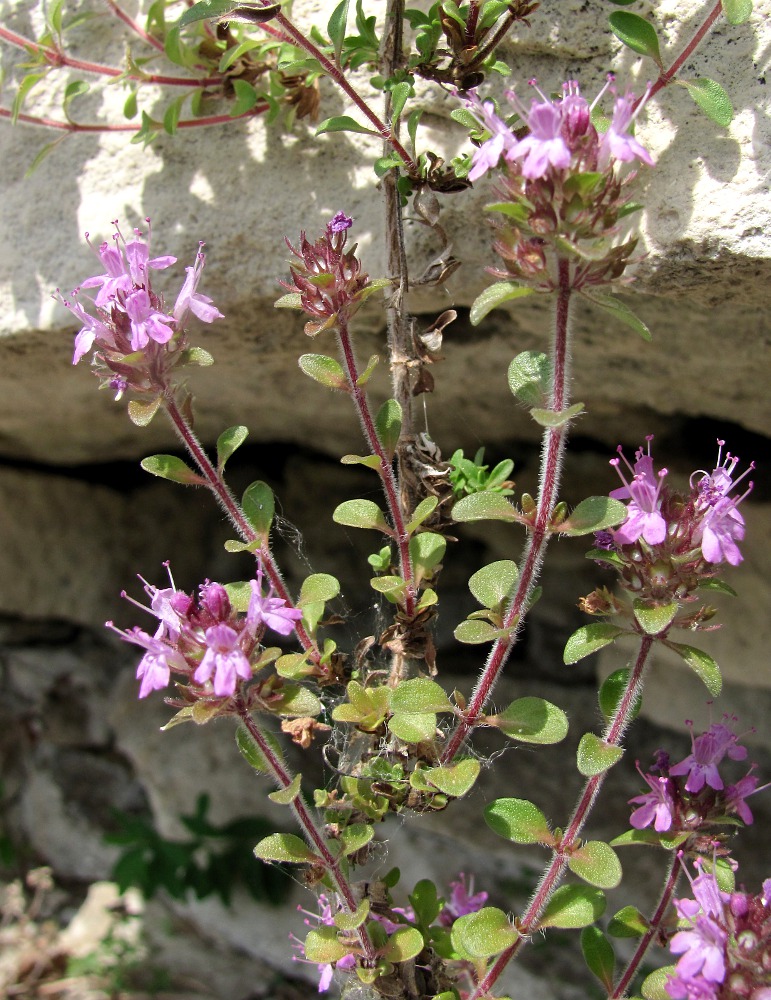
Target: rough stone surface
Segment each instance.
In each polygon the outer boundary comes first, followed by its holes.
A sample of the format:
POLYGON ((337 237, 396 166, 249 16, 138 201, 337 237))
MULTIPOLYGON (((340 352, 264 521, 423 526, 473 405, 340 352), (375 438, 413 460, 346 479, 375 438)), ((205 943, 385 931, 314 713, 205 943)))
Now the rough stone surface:
MULTIPOLYGON (((199 335, 218 363, 193 374, 198 430, 210 445, 224 426, 245 422, 255 444, 230 464, 236 492, 256 477, 271 480, 282 500, 278 551, 293 592, 311 569, 340 575, 357 633, 374 632, 384 618, 362 576, 363 559, 375 542, 330 524, 333 507, 351 496, 377 496, 370 472, 337 466, 336 457, 362 448, 347 402, 309 383, 295 366, 298 353, 333 349, 307 340, 298 316, 272 309, 285 263, 284 234, 314 233, 341 207, 354 217, 362 255, 373 276, 383 274, 381 202, 373 193, 369 139, 350 135, 315 138, 303 125, 282 138, 256 121, 210 132, 192 130, 142 150, 118 134, 71 136, 26 179, 24 173, 47 136, 0 122, 3 156, 0 263, 0 531, 0 758, 5 822, 37 862, 78 883, 108 877, 117 853, 103 841, 112 808, 151 816, 164 836, 182 835, 179 817, 205 791, 215 823, 258 811, 280 824, 287 819, 237 757, 227 722, 158 731, 169 715, 159 696, 138 704, 133 676, 138 652, 102 635, 102 622, 148 624, 118 594, 142 595, 136 572, 159 584, 168 558, 180 587, 245 576, 249 562, 222 552, 230 533, 204 494, 152 481, 136 468, 140 456, 177 447, 171 428, 160 419, 140 431, 95 383, 85 366, 70 371, 72 322, 49 296, 56 286, 66 291, 96 268, 81 235, 104 236, 116 216, 128 228, 152 216, 156 251, 178 254, 177 281, 201 238, 209 245, 205 286, 227 318, 199 335)), ((771 135, 765 70, 771 23, 758 4, 749 26, 719 25, 685 71, 727 83, 737 112, 731 127, 720 130, 697 112, 682 88, 667 88, 643 114, 637 132, 658 162, 643 178, 642 259, 627 300, 655 332, 650 345, 579 304, 572 391, 589 411, 576 426, 563 494, 569 504, 616 485, 606 460, 619 439, 633 446, 654 432, 656 453, 683 485, 694 468, 710 468, 716 436, 760 467, 755 495, 745 504, 748 544, 740 571, 725 575, 741 594, 736 610, 721 600, 725 630, 697 637, 725 671, 725 697, 710 711, 704 686, 675 658, 657 658, 623 767, 619 767, 590 833, 610 838, 627 824, 628 798, 640 790, 633 760, 644 762, 664 743, 688 753, 683 721, 729 710, 740 716, 762 776, 769 775, 771 527, 767 481, 771 408, 768 391, 771 135)), ((425 398, 427 427, 446 455, 487 445, 490 459, 514 458, 518 491, 537 492, 536 431, 508 393, 505 370, 514 352, 545 347, 551 320, 539 302, 491 314, 480 328, 471 328, 465 310, 484 286, 491 257, 482 208, 492 195, 488 182, 443 202, 442 221, 464 266, 442 288, 417 287, 409 300, 423 325, 452 305, 462 314, 447 330, 434 396, 425 398)), ((541 857, 539 851, 514 852, 479 823, 483 804, 498 795, 533 797, 555 823, 562 824, 579 776, 564 766, 564 748, 511 750, 484 774, 467 812, 395 822, 386 831, 406 882, 472 870, 495 904, 516 910, 526 904, 541 857)), ((287 934, 304 930, 294 909, 272 910, 238 896, 231 912, 211 900, 174 905, 173 937, 156 936, 159 954, 183 954, 190 997, 293 999, 312 987, 273 985, 270 969, 315 974, 288 961, 287 934)), ((584 620, 574 604, 603 578, 584 557, 585 539, 554 544, 544 572, 545 598, 533 608, 522 645, 496 700, 539 693, 567 708, 573 742, 598 723, 593 681, 623 663, 623 648, 566 669, 560 660, 565 639, 584 620)), ((604 0, 544 0, 530 30, 520 29, 507 48, 516 84, 535 74, 547 89, 572 76, 592 95, 610 66, 640 90, 651 70, 596 27, 609 11, 604 0)), ((451 631, 473 606, 466 584, 470 571, 496 558, 516 558, 523 541, 518 529, 490 524, 459 529, 468 559, 449 548, 436 644, 450 683, 468 692, 480 663, 478 649, 457 650, 451 631)), ((538 1000, 577 1000, 587 992, 574 978, 580 958, 548 944, 531 950, 507 988, 538 1000)), ((701 0, 663 0, 654 7, 665 51, 676 54, 703 7, 701 0)), ((760 795, 752 804, 758 820, 737 848, 748 886, 766 876, 768 804, 760 795)), ((422 90, 432 148, 451 157, 463 143, 449 117, 454 100, 422 90)), ((645 896, 662 877, 655 852, 629 852, 628 874, 645 896)), ((417 275, 439 250, 431 234, 410 215, 406 235, 417 275)), ((99 58, 120 62, 124 43, 105 16, 88 23, 99 58)), ((373 306, 355 331, 361 357, 384 352, 382 320, 373 306)), ((82 118, 118 120, 124 95, 114 89, 85 99, 82 118)), ((5 0, 4 24, 32 35, 37 14, 27 0, 5 0)), ((31 107, 39 113, 59 114, 55 87, 40 90, 31 107)), ((350 112, 324 82, 322 116, 350 112)), ((376 403, 390 393, 383 363, 371 384, 376 403)), ((304 14, 328 12, 325 0, 295 1, 304 14)), ((499 741, 478 746, 485 758, 499 754, 499 741)))

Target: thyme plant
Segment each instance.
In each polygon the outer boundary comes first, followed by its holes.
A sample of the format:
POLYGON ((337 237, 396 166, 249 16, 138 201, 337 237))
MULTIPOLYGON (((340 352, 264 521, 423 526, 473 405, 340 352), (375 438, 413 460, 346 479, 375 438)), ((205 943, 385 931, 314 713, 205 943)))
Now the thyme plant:
POLYGON ((289 256, 277 308, 298 310, 314 349, 298 361, 316 391, 346 394, 363 432, 362 452, 341 459, 370 469, 381 485, 382 501, 353 497, 336 507, 334 523, 372 533, 376 549, 362 569, 390 617, 386 628, 352 648, 340 648, 330 610, 341 588, 333 574, 315 571, 291 594, 272 546, 275 499, 266 482, 255 482, 237 499, 226 481, 225 464, 248 435, 244 425, 223 429, 211 454, 195 433, 190 370, 214 359, 194 343, 194 320, 215 324, 222 312, 204 291, 204 244, 193 253, 178 291, 164 274, 177 262, 151 245, 150 231, 122 229, 93 246, 98 271, 59 299, 78 320, 73 363, 84 361, 140 428, 163 413, 190 456, 153 455, 141 463, 150 474, 210 491, 234 527, 228 551, 250 553, 254 570, 248 581, 205 582, 194 592, 143 581, 150 625, 117 632, 139 650, 139 698, 161 691, 174 712, 166 728, 230 717, 244 764, 265 775, 269 798, 291 811, 298 833, 270 833, 254 847, 259 860, 296 865, 318 898, 295 945, 320 971, 321 992, 336 978, 352 996, 447 1000, 498 998, 500 975, 540 931, 580 929, 584 957, 607 997, 768 1000, 771 995, 771 879, 753 891, 736 889, 729 833, 753 821, 748 800, 760 783, 752 765, 731 782, 724 765, 747 758, 731 718, 693 736, 693 753, 678 762, 661 750, 630 804, 630 827, 609 844, 581 835, 611 768, 628 766, 622 741, 640 706, 653 651, 663 646, 679 655, 716 698, 721 686, 719 667, 708 654, 677 636, 713 627, 709 590, 729 590, 720 574, 741 564, 745 527, 741 509, 751 469, 720 442, 713 469, 696 471, 683 491, 656 465, 650 437, 634 455, 611 458, 622 485, 569 507, 559 494, 567 436, 585 407, 571 397, 572 317, 581 296, 647 339, 651 333, 614 292, 633 280, 637 172, 656 168, 633 123, 676 77, 713 122, 730 121, 730 98, 715 80, 679 80, 680 70, 720 16, 740 25, 753 14, 750 0, 707 2, 682 52, 663 53, 654 24, 615 0, 609 29, 635 53, 653 63, 650 84, 637 94, 610 73, 599 93, 587 98, 578 81, 530 81, 504 63, 499 48, 515 23, 544 32, 536 1, 331 3, 327 22, 301 27, 302 2, 205 0, 181 11, 171 0, 154 0, 142 25, 115 0, 106 5, 136 38, 123 68, 69 57, 65 41, 80 21, 59 2, 49 6, 44 36, 31 40, 0 26, 0 38, 28 53, 15 102, 0 115, 65 133, 100 128, 134 130, 134 142, 261 114, 272 129, 322 119, 315 132, 363 133, 383 138, 371 180, 383 193, 387 272, 374 278, 363 269, 344 198, 322 232, 306 232, 301 218, 275 253, 289 256), (446 888, 425 879, 406 887, 382 865, 364 881, 381 821, 393 812, 460 811, 482 768, 473 742, 480 727, 497 728, 502 739, 536 746, 561 742, 569 729, 565 711, 541 697, 521 697, 497 712, 490 707, 495 685, 517 650, 551 539, 585 535, 591 560, 615 573, 616 587, 600 586, 580 602, 590 620, 568 639, 563 658, 569 665, 628 636, 637 652, 599 688, 604 728, 581 737, 575 762, 585 785, 555 827, 511 776, 511 795, 486 804, 484 822, 511 844, 540 844, 547 858, 527 908, 517 914, 487 905, 487 892, 460 873, 446 888), (538 495, 515 494, 510 461, 492 468, 456 450, 448 462, 418 428, 416 400, 430 392, 449 310, 423 331, 410 313, 410 288, 419 282, 441 285, 459 265, 441 224, 442 206, 491 177, 492 282, 470 308, 474 325, 502 304, 537 295, 553 305, 552 337, 543 350, 518 353, 502 376, 542 433, 538 495), (441 594, 441 571, 454 525, 488 520, 510 523, 512 557, 477 568, 467 583, 480 608, 455 627, 455 640, 482 652, 473 690, 446 692, 432 636, 441 594), (94 124, 73 117, 83 81, 67 84, 62 119, 36 117, 22 108, 39 80, 61 70, 120 80, 126 89, 126 123, 94 124), (622 882, 618 847, 649 844, 662 851, 662 891, 652 914, 629 904, 601 925, 606 891, 622 882), (448 164, 425 145, 420 96, 423 87, 439 87, 456 102, 452 118, 469 133, 467 151, 448 164), (374 410, 367 390, 378 356, 363 362, 356 349, 357 313, 375 302, 382 308, 386 335, 381 349, 392 378, 392 397, 374 410), (342 752, 334 781, 313 789, 286 763, 286 740, 313 754, 321 753, 331 731, 342 752), (407 206, 432 229, 438 251, 430 274, 411 275, 402 230, 407 206), (672 964, 640 981, 641 962, 654 940, 670 944, 672 964), (160 120, 141 105, 147 83, 175 92, 160 120), (329 84, 343 92, 354 113, 323 118, 324 93, 329 84), (612 937, 635 938, 632 957, 618 968, 612 937), (503 102, 490 97, 490 74, 509 76, 503 102), (160 54, 176 66, 174 73, 156 73, 160 54))

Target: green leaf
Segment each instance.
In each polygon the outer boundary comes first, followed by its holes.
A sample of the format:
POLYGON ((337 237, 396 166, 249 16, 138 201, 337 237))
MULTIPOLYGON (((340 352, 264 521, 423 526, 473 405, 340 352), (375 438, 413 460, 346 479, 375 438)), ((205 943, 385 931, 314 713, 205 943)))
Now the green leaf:
POLYGON ((501 953, 514 943, 519 935, 503 911, 494 907, 484 907, 478 911, 460 916, 452 925, 451 937, 453 948, 463 956, 472 960, 485 959, 501 953))
POLYGON ((276 662, 276 671, 279 676, 292 680, 300 680, 309 674, 313 672, 313 668, 306 658, 305 653, 294 653, 281 656, 276 662))
POLYGON ((201 20, 212 19, 220 17, 230 11, 236 4, 235 0, 201 0, 184 12, 179 20, 178 25, 182 27, 201 20))
POLYGON ((722 686, 722 680, 719 667, 715 660, 705 652, 689 645, 674 643, 666 640, 665 644, 681 657, 703 682, 712 696, 716 697, 720 693, 722 686))
POLYGON ((472 325, 476 325, 491 311, 508 301, 532 295, 534 290, 530 287, 522 285, 512 281, 502 281, 494 284, 483 291, 472 304, 470 312, 470 320, 472 325))
POLYGON ((502 635, 502 631, 498 629, 490 623, 486 621, 477 619, 467 619, 459 624, 454 631, 454 636, 457 641, 468 644, 481 644, 494 641, 502 635))
POLYGON ((63 110, 65 115, 70 121, 70 107, 73 101, 89 92, 90 88, 88 82, 76 80, 71 82, 66 86, 63 97, 63 110))
POLYGON ((533 844, 537 843, 549 846, 554 843, 554 839, 545 816, 540 809, 528 800, 513 798, 500 798, 485 806, 484 817, 487 824, 497 835, 513 842, 523 844, 533 844))
POLYGON ((321 965, 333 964, 349 954, 349 948, 338 940, 337 931, 334 926, 319 925, 307 934, 304 944, 304 951, 305 957, 308 961, 321 965))
POLYGON ((567 519, 559 527, 559 533, 573 537, 587 534, 614 526, 623 522, 627 515, 627 507, 620 501, 606 496, 589 497, 578 504, 567 519))
POLYGON ((205 482, 200 476, 187 466, 183 460, 171 455, 155 455, 144 459, 140 464, 143 470, 155 476, 186 485, 201 485, 205 482))
POLYGON ((334 10, 329 20, 327 27, 327 33, 333 45, 335 60, 339 65, 346 31, 349 5, 349 0, 342 0, 334 10))
POLYGON ((495 726, 509 737, 523 742, 548 745, 558 743, 568 734, 568 719, 563 711, 551 703, 539 697, 527 696, 514 701, 502 712, 496 715, 486 717, 486 724, 495 726))
POLYGON ((437 721, 435 713, 409 713, 393 714, 388 723, 389 731, 397 737, 407 743, 415 743, 431 741, 435 738, 437 721))
POLYGON ((381 469, 381 459, 376 455, 370 455, 362 456, 349 454, 343 456, 340 460, 341 464, 352 465, 362 465, 377 471, 381 469))
POLYGON ((648 923, 640 911, 633 906, 629 905, 619 910, 610 920, 607 927, 607 933, 615 937, 626 938, 634 938, 641 937, 648 929, 648 923))
POLYGON ((698 589, 703 590, 709 590, 725 594, 734 597, 738 596, 737 591, 728 584, 721 580, 716 578, 700 581, 698 585, 698 589))
POLYGON ((298 608, 310 602, 326 602, 335 598, 340 593, 340 583, 333 575, 322 573, 316 573, 306 578, 302 585, 297 603, 298 608))
POLYGON ((378 355, 372 355, 369 359, 366 368, 359 376, 356 381, 356 385, 362 387, 369 381, 380 359, 378 355))
POLYGON ((287 833, 277 833, 264 838, 254 847, 254 855, 264 861, 299 863, 316 862, 320 860, 310 848, 297 836, 287 833))
POLYGON ((573 873, 591 885, 604 889, 613 889, 621 882, 622 870, 620 862, 615 852, 608 844, 601 841, 590 841, 585 843, 568 857, 568 866, 573 873))
POLYGON ((237 117, 250 111, 256 106, 259 96, 257 91, 254 86, 247 81, 242 79, 235 78, 231 80, 235 96, 235 100, 230 109, 229 113, 230 117, 237 117))
POLYGON ((383 513, 373 501, 362 499, 357 499, 344 502, 337 507, 333 513, 333 520, 337 523, 345 526, 378 530, 391 535, 391 533, 383 513))
POLYGON ((179 359, 180 363, 197 365, 203 367, 207 367, 214 364, 214 358, 209 352, 199 347, 191 347, 181 352, 179 359))
POLYGON ((466 794, 473 786, 480 772, 480 762, 472 757, 454 764, 431 768, 425 771, 424 775, 427 780, 445 794, 454 798, 459 798, 466 794))
POLYGON ((301 293, 294 292, 285 294, 275 301, 274 308, 286 308, 303 309, 301 293))
POLYGON ((584 412, 584 403, 578 402, 563 410, 559 411, 549 409, 537 408, 531 408, 530 414, 533 420, 541 426, 548 428, 555 428, 562 427, 575 417, 584 412))
POLYGON ((624 633, 623 629, 609 623, 597 622, 579 628, 567 641, 563 655, 563 659, 566 664, 572 664, 610 644, 620 635, 624 633))
POLYGON ((445 554, 447 542, 443 536, 435 532, 425 531, 411 537, 409 544, 410 556, 416 571, 416 575, 421 579, 430 576, 432 570, 438 566, 445 554))
POLYGON ((583 885, 562 885, 556 890, 546 907, 538 924, 539 928, 550 927, 565 929, 578 929, 594 923, 604 912, 606 904, 605 896, 601 890, 583 885))
POLYGON ((413 149, 413 153, 415 151, 417 130, 419 123, 423 113, 423 109, 417 109, 408 115, 407 125, 407 129, 413 149))
POLYGON ((472 575, 468 582, 469 589, 478 602, 484 607, 490 609, 495 609, 502 605, 513 593, 519 577, 517 564, 510 560, 500 560, 483 567, 472 575))
POLYGON ((622 43, 638 54, 652 58, 657 65, 662 68, 659 43, 655 30, 651 24, 642 17, 636 14, 625 12, 615 12, 609 16, 610 28, 622 43))
POLYGON ((270 708, 275 714, 285 717, 314 717, 320 714, 323 706, 315 694, 308 689, 297 684, 285 684, 279 698, 271 701, 270 708))
POLYGON ((580 773, 586 777, 590 777, 604 772, 616 764, 621 758, 624 752, 621 747, 608 744, 593 733, 585 733, 580 740, 577 752, 577 766, 580 773))
POLYGON ((424 677, 419 677, 402 681, 393 689, 390 699, 391 712, 408 714, 415 713, 438 712, 452 711, 453 707, 447 695, 441 686, 431 679, 424 677))
POLYGON ((344 911, 340 911, 333 916, 335 926, 344 931, 352 931, 361 926, 368 916, 370 909, 370 904, 369 900, 365 898, 360 903, 355 913, 351 914, 344 911))
POLYGON ((389 937, 382 954, 383 958, 389 962, 406 962, 420 954, 424 947, 424 939, 420 931, 414 927, 402 927, 397 930, 389 937))
POLYGON ((383 404, 376 415, 375 422, 378 437, 389 460, 393 457, 400 437, 402 421, 402 410, 400 404, 394 399, 388 399, 383 404))
POLYGON ((641 990, 643 997, 647 1000, 670 1000, 670 995, 666 987, 667 980, 676 974, 676 968, 673 964, 655 971, 648 975, 642 983, 641 990))
POLYGON ((358 123, 354 119, 346 115, 329 118, 322 122, 316 129, 315 135, 332 132, 339 132, 344 131, 378 136, 379 133, 358 123))
POLYGON ((406 582, 402 577, 395 575, 387 575, 371 578, 370 583, 371 587, 377 592, 383 594, 387 599, 393 603, 398 603, 406 592, 406 582))
POLYGON ((242 507, 244 514, 258 536, 264 539, 268 537, 275 511, 275 504, 273 492, 267 483, 258 480, 248 486, 242 497, 242 507))
POLYGON ((430 496, 422 500, 415 509, 410 520, 406 526, 406 531, 411 534, 432 514, 438 505, 438 498, 434 496, 430 496))
POLYGON ((224 470, 225 464, 232 455, 244 442, 248 435, 248 428, 242 425, 231 427, 224 431, 217 439, 217 467, 220 473, 224 470))
MULTIPOLYGON (((236 743, 241 754, 253 769, 261 773, 271 773, 271 767, 255 740, 244 724, 240 724, 236 732, 236 743)), ((264 738, 280 762, 282 758, 280 750, 271 734, 264 734, 264 738)))
POLYGON ((343 847, 343 854, 348 855, 355 853, 371 841, 374 835, 374 829, 371 825, 364 823, 352 823, 340 830, 340 837, 343 847))
POLYGON ((289 785, 281 789, 268 793, 268 798, 275 803, 281 805, 289 805, 296 800, 300 793, 301 780, 302 776, 298 773, 289 785))
MULTIPOLYGON (((630 668, 620 668, 608 676, 602 684, 598 693, 599 706, 606 721, 610 721, 615 714, 626 691, 631 673, 630 668)), ((642 703, 642 693, 638 691, 634 704, 628 717, 629 721, 635 719, 639 713, 642 703)))
POLYGON ((494 491, 479 491, 461 499, 454 505, 451 515, 456 522, 469 522, 485 520, 519 521, 519 515, 515 508, 501 493, 494 491))
POLYGON ((648 602, 638 598, 633 601, 634 616, 640 626, 646 634, 655 636, 665 631, 675 618, 680 604, 676 601, 669 604, 658 606, 651 606, 648 602))
POLYGON ((687 832, 667 833, 659 833, 652 829, 631 829, 616 837, 610 842, 611 846, 655 846, 670 850, 676 849, 681 844, 691 835, 687 832))
POLYGON ((149 425, 161 406, 161 397, 149 401, 131 400, 128 404, 127 408, 129 417, 134 424, 141 427, 149 425))
POLYGON ((415 922, 427 927, 435 921, 443 907, 443 902, 438 898, 436 885, 429 879, 420 879, 408 897, 416 918, 415 922))
POLYGON ((612 989, 614 977, 615 959, 613 947, 599 928, 595 926, 587 926, 582 931, 580 941, 584 958, 589 969, 600 981, 609 994, 612 989))
POLYGON ((721 0, 723 12, 729 22, 734 25, 738 25, 744 23, 750 18, 753 8, 753 4, 752 0, 721 0))
POLYGON ((548 398, 551 380, 551 366, 548 356, 542 352, 530 351, 525 351, 516 356, 511 362, 508 369, 508 384, 513 395, 523 404, 533 407, 543 405, 548 398))
POLYGON ((648 342, 652 341, 652 334, 645 324, 631 309, 618 299, 611 295, 603 294, 594 291, 590 293, 585 293, 585 297, 609 314, 632 329, 648 342))
POLYGON ((734 113, 731 101, 725 89, 717 82, 708 78, 700 78, 694 81, 682 80, 690 96, 701 110, 714 122, 723 127, 727 127, 733 119, 734 113))

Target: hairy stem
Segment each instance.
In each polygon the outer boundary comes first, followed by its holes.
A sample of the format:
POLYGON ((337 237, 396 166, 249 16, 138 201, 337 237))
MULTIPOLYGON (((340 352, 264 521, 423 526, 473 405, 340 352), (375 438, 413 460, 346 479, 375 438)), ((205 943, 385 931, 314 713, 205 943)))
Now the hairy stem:
MULTIPOLYGON (((243 540, 249 543, 257 541, 259 537, 248 520, 237 500, 219 472, 210 461, 206 452, 189 423, 179 408, 172 392, 168 391, 164 396, 163 403, 174 427, 210 490, 222 507, 236 530, 243 540)), ((290 608, 294 605, 266 539, 262 540, 259 550, 259 559, 274 591, 290 608)), ((314 662, 318 663, 320 655, 314 640, 310 637, 300 621, 294 627, 299 640, 305 650, 311 654, 314 662)))
POLYGON ((382 138, 403 160, 410 172, 417 172, 417 165, 391 129, 384 121, 380 119, 353 87, 346 78, 342 70, 332 61, 282 13, 278 13, 275 18, 295 45, 303 49, 319 61, 325 71, 336 84, 349 98, 367 119, 382 138))
MULTIPOLYGON (((353 891, 339 864, 339 860, 332 852, 303 800, 302 795, 298 795, 291 804, 291 808, 308 844, 318 856, 333 882, 347 912, 351 914, 356 913, 357 901, 353 891)), ((260 729, 257 723, 247 710, 243 700, 240 696, 236 701, 237 713, 270 768, 271 775, 280 789, 286 789, 291 786, 293 778, 260 729)), ((365 960, 373 966, 376 961, 376 953, 365 926, 358 927, 357 932, 365 960)))
MULTIPOLYGON (((505 968, 526 943, 530 935, 535 932, 540 917, 566 871, 570 854, 576 845, 581 831, 603 784, 608 771, 604 771, 589 778, 580 795, 567 828, 551 861, 543 874, 530 903, 517 925, 520 935, 513 945, 499 955, 490 969, 478 984, 469 1000, 484 1000, 505 968)), ((641 693, 650 652, 654 640, 654 636, 644 635, 641 640, 639 651, 623 694, 603 736, 603 741, 607 746, 618 747, 624 734, 634 715, 636 703, 641 693)))
POLYGON ((681 873, 678 860, 677 852, 672 851, 671 859, 662 891, 656 909, 648 922, 648 928, 640 939, 633 955, 610 995, 607 1000, 618 1000, 625 994, 647 951, 660 928, 665 915, 672 901, 677 884, 681 873))
MULTIPOLYGON (((462 717, 444 749, 441 760, 444 765, 452 761, 469 733, 477 723, 518 638, 525 613, 539 574, 550 536, 550 523, 557 500, 567 435, 568 423, 555 428, 549 428, 544 432, 541 455, 540 488, 538 502, 521 565, 517 588, 505 615, 503 628, 516 628, 510 636, 496 640, 462 717)), ((555 332, 551 351, 552 385, 549 408, 557 413, 569 405, 570 305, 572 290, 570 266, 566 258, 559 258, 555 332)))
POLYGON ((659 76, 647 93, 638 98, 635 104, 635 109, 644 100, 646 101, 670 83, 682 66, 690 57, 711 29, 722 11, 722 0, 717 0, 705 20, 667 70, 662 69, 659 76))
POLYGON ((376 429, 365 391, 358 383, 359 376, 346 319, 341 314, 338 319, 338 338, 345 367, 350 392, 369 446, 380 461, 378 470, 383 486, 400 557, 401 574, 406 583, 405 602, 405 611, 408 617, 414 616, 416 600, 413 568, 409 548, 409 536, 400 504, 398 490, 392 462, 384 450, 376 429))

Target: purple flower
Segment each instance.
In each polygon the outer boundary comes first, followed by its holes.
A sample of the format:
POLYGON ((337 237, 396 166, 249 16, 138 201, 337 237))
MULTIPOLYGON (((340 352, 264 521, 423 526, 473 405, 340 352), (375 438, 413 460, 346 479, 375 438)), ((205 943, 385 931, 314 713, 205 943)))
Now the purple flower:
POLYGON ((100 319, 90 316, 79 302, 73 302, 60 298, 63 305, 84 324, 82 328, 76 336, 72 364, 76 365, 87 352, 91 349, 96 340, 109 345, 114 343, 113 333, 100 319))
POLYGON ((636 542, 641 536, 648 545, 657 545, 663 543, 667 533, 667 524, 660 511, 662 486, 667 473, 666 469, 655 472, 649 446, 653 436, 649 436, 647 453, 640 448, 635 455, 636 460, 633 468, 626 459, 620 446, 618 452, 621 458, 611 459, 610 464, 614 466, 624 484, 621 488, 611 491, 610 497, 616 499, 629 499, 626 519, 621 526, 613 531, 613 537, 617 544, 630 544, 636 542), (622 458, 633 475, 631 481, 627 481, 620 468, 622 458))
MULTIPOLYGON (((729 497, 730 491, 756 467, 752 461, 746 470, 734 480, 733 473, 740 458, 727 452, 724 460, 722 452, 725 441, 718 440, 719 451, 717 464, 711 473, 702 472, 697 486, 698 496, 696 508, 701 518, 695 533, 695 540, 701 543, 702 553, 706 561, 713 563, 726 562, 737 566, 743 559, 737 543, 743 540, 745 532, 744 519, 737 508, 752 489, 752 482, 741 497, 729 497)), ((691 478, 693 485, 693 479, 700 473, 696 472, 691 478)))
POLYGON ((115 222, 116 232, 113 238, 114 246, 104 241, 97 252, 106 272, 87 279, 80 286, 86 288, 99 287, 94 304, 99 308, 108 308, 121 292, 128 295, 134 285, 149 287, 147 269, 165 269, 176 262, 176 258, 168 255, 150 259, 148 245, 141 241, 141 233, 135 229, 136 240, 126 243, 115 222), (125 260, 123 250, 121 244, 125 247, 125 260))
POLYGON ((512 159, 523 160, 522 175, 529 179, 535 179, 545 177, 551 167, 558 169, 567 169, 571 163, 571 151, 562 135, 563 117, 563 108, 549 101, 538 102, 533 100, 526 120, 531 133, 520 141, 507 158, 512 159))
POLYGON ((450 891, 450 896, 439 915, 439 923, 445 926, 451 926, 455 920, 464 915, 476 912, 483 907, 488 898, 488 894, 485 890, 474 894, 474 880, 473 875, 467 879, 465 873, 460 873, 457 880, 449 883, 450 891))
POLYGON ((250 581, 252 593, 247 613, 247 627, 253 636, 259 624, 263 624, 274 631, 285 636, 290 634, 294 629, 296 624, 302 617, 302 611, 295 608, 288 607, 284 599, 262 595, 262 571, 258 570, 257 579, 250 581))
POLYGON ((673 826, 675 805, 671 790, 671 783, 667 777, 640 773, 651 789, 651 792, 631 798, 629 803, 640 803, 639 807, 631 813, 630 822, 635 829, 643 829, 653 823, 656 832, 666 832, 673 826))
POLYGON ((655 164, 650 154, 628 131, 636 116, 645 104, 645 98, 640 103, 636 113, 634 110, 634 97, 630 92, 622 97, 616 97, 612 119, 610 125, 600 141, 599 156, 599 169, 604 169, 612 159, 617 161, 628 162, 638 159, 651 167, 655 164))
POLYGON ((676 965, 677 977, 686 981, 698 976, 709 983, 722 983, 726 973, 725 953, 728 936, 724 918, 725 905, 730 899, 730 894, 720 891, 713 873, 702 872, 699 876, 691 881, 695 899, 675 900, 675 907, 682 921, 686 921, 690 926, 674 935, 670 944, 671 951, 682 956, 676 965))
POLYGON ((350 217, 346 216, 343 211, 338 211, 333 217, 328 224, 327 227, 330 233, 334 234, 339 233, 351 228, 354 220, 350 217))
POLYGON ((174 328, 168 324, 174 323, 174 317, 162 313, 153 308, 149 294, 145 288, 138 288, 125 297, 125 310, 130 320, 132 333, 131 340, 132 350, 138 351, 144 348, 152 340, 160 344, 166 344, 174 335, 174 328))
POLYGON ((756 791, 758 780, 756 776, 749 773, 734 784, 727 787, 725 793, 726 805, 729 811, 734 811, 746 825, 751 825, 753 821, 753 815, 745 800, 756 791))
POLYGON ((203 322, 210 323, 219 318, 223 318, 223 314, 213 305, 211 298, 197 291, 204 265, 205 256, 202 252, 204 244, 200 243, 194 266, 185 268, 186 277, 173 308, 173 317, 179 325, 183 324, 188 312, 191 312, 203 322))
POLYGON ((121 636, 124 640, 139 646, 146 651, 137 668, 136 677, 141 680, 139 698, 145 698, 152 690, 160 690, 168 686, 171 670, 186 670, 185 660, 165 639, 165 625, 161 623, 154 637, 137 627, 127 631, 117 629, 111 621, 105 624, 121 636))
POLYGON ((213 691, 219 697, 232 696, 235 691, 238 677, 247 680, 251 679, 252 673, 247 657, 238 644, 239 634, 227 624, 217 624, 206 629, 205 635, 207 648, 203 658, 193 677, 198 684, 205 684, 214 674, 213 691))
MULTIPOLYGON (((316 965, 320 975, 318 989, 319 993, 327 992, 332 982, 335 968, 342 969, 353 969, 356 964, 356 958, 354 954, 348 954, 337 960, 334 965, 330 963, 316 965)), ((299 911, 307 914, 303 921, 308 926, 321 925, 332 926, 334 922, 334 912, 326 894, 320 894, 318 900, 320 909, 320 913, 312 913, 298 906, 299 911)), ((296 942, 292 945, 300 951, 304 950, 303 942, 298 939, 291 933, 289 938, 296 942)), ((299 956, 293 956, 293 961, 308 961, 299 956)))
POLYGON ((705 783, 715 790, 723 790, 724 784, 718 772, 718 765, 726 755, 735 760, 744 760, 747 755, 747 749, 738 744, 738 738, 734 732, 724 724, 715 723, 704 733, 696 738, 692 738, 692 753, 682 761, 670 768, 670 775, 688 775, 685 785, 687 792, 698 793, 704 787, 705 783))

